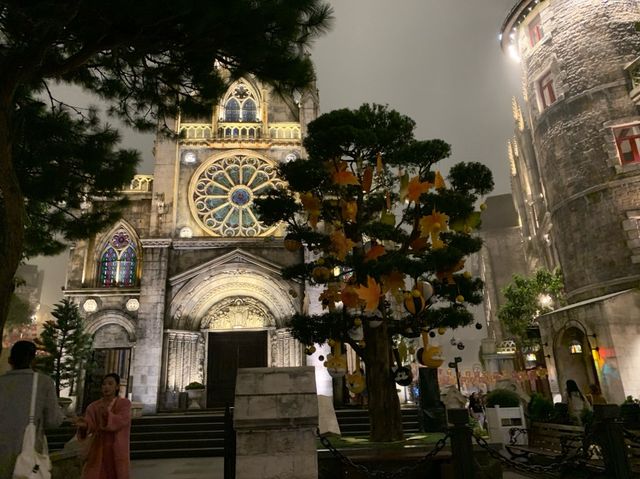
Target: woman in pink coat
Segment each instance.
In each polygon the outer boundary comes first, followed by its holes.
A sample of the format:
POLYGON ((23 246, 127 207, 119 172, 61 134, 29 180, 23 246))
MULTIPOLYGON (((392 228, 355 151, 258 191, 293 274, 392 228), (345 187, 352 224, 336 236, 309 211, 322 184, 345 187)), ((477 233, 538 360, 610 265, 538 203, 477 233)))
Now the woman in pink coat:
POLYGON ((129 455, 131 420, 131 404, 128 399, 119 397, 120 378, 116 373, 105 375, 102 381, 102 398, 91 403, 87 408, 85 416, 76 420, 76 424, 79 428, 78 433, 80 438, 93 434, 93 439, 83 471, 82 479, 129 479, 129 468, 130 462, 129 455))

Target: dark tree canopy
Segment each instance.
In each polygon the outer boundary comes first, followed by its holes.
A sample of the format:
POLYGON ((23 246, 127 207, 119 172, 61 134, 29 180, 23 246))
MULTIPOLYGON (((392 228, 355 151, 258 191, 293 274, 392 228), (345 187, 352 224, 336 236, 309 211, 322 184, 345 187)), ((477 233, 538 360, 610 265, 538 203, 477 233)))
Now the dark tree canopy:
POLYGON ((397 440, 403 434, 398 429, 400 416, 395 385, 390 377, 392 336, 416 337, 434 330, 464 326, 473 322, 473 316, 465 306, 482 302, 482 281, 464 270, 465 259, 480 249, 482 241, 471 233, 479 226, 480 213, 474 209, 478 199, 493 189, 492 175, 486 166, 478 163, 458 163, 452 167, 448 186, 435 165, 450 155, 450 146, 442 140, 418 141, 413 135, 415 123, 409 118, 384 106, 364 105, 356 110, 342 109, 325 114, 309 124, 304 144, 309 157, 281 165, 280 172, 289 187, 257 201, 260 218, 269 224, 284 220, 289 228, 284 246, 292 250, 306 248, 308 261, 285 270, 285 275, 319 285, 323 290, 319 298, 325 311, 321 314, 298 314, 292 318, 293 335, 308 346, 327 341, 334 346, 333 356, 325 363, 330 371, 335 368, 340 343, 348 343, 365 362, 373 440, 397 440))
POLYGON ((0 0, 0 333, 6 319, 13 278, 20 260, 25 256, 58 253, 68 241, 88 236, 114 221, 125 202, 119 190, 131 179, 140 156, 136 152, 118 149, 119 134, 98 121, 95 112, 86 112, 60 102, 51 92, 54 83, 73 84, 97 95, 110 105, 110 113, 141 130, 165 129, 179 112, 188 116, 209 115, 215 102, 233 80, 249 72, 272 84, 277 91, 289 93, 307 87, 313 78, 313 68, 305 51, 312 39, 329 27, 331 9, 321 0, 304 0, 289 2, 283 0, 183 1, 179 2, 68 0, 54 1, 0 0), (96 196, 107 202, 89 204, 96 196))

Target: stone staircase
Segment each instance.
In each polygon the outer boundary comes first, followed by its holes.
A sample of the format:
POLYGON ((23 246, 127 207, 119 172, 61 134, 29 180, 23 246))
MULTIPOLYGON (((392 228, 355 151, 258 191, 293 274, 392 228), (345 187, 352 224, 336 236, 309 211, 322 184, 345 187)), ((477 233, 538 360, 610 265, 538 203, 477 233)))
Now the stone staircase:
MULTIPOLYGON (((131 459, 205 457, 224 456, 224 410, 217 409, 197 412, 189 412, 151 415, 133 419, 131 433, 131 459)), ((361 409, 344 409, 335 411, 344 436, 367 436, 369 432, 369 424, 368 411, 361 409)), ((47 431, 50 452, 60 450, 75 433, 75 429, 69 425, 47 431)), ((405 434, 417 433, 419 429, 417 409, 413 408, 402 409, 403 423, 405 434)))

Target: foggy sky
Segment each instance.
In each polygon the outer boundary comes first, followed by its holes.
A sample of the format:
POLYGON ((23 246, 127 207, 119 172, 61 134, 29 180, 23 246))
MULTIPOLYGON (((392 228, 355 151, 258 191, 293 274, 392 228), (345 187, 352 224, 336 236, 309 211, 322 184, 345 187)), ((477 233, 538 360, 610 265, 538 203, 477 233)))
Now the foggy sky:
MULTIPOLYGON (((519 94, 519 69, 500 49, 498 41, 499 27, 516 0, 331 0, 336 15, 332 30, 314 43, 313 58, 316 65, 321 113, 338 108, 356 108, 364 102, 386 104, 416 121, 416 139, 440 138, 452 144, 452 158, 443 162, 443 172, 458 161, 480 161, 493 171, 496 187, 492 194, 508 193, 510 189, 506 142, 512 135, 511 97, 519 94)), ((45 269, 45 282, 42 298, 42 304, 53 304, 61 299, 65 278, 67 254, 52 258, 39 258, 29 261, 45 269)), ((143 159, 139 173, 153 174, 152 135, 140 135, 121 129, 124 147, 140 149, 143 159)), ((61 96, 68 101, 78 101, 83 104, 99 103, 76 90, 64 88, 61 96)), ((120 127, 119 121, 109 120, 111 124, 120 127)))

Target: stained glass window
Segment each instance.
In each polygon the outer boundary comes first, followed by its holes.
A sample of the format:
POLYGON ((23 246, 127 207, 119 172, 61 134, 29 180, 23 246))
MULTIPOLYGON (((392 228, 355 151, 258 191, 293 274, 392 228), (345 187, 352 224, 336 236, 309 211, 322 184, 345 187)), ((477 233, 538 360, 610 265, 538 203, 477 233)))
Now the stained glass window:
POLYGON ((213 236, 266 236, 272 233, 276 227, 263 225, 253 207, 254 197, 266 194, 283 183, 276 175, 276 165, 270 161, 253 155, 238 154, 236 155, 217 159, 202 165, 194 175, 190 185, 190 205, 193 216, 202 227, 213 236))
POLYGON ((99 270, 99 284, 104 287, 133 286, 137 283, 137 255, 135 247, 131 241, 128 234, 125 230, 118 230, 111 238, 109 242, 106 246, 101 256, 99 270))
POLYGON ((223 121, 228 122, 241 122, 254 123, 259 122, 259 115, 257 106, 258 100, 250 88, 241 80, 229 91, 224 104, 224 112, 223 121))

